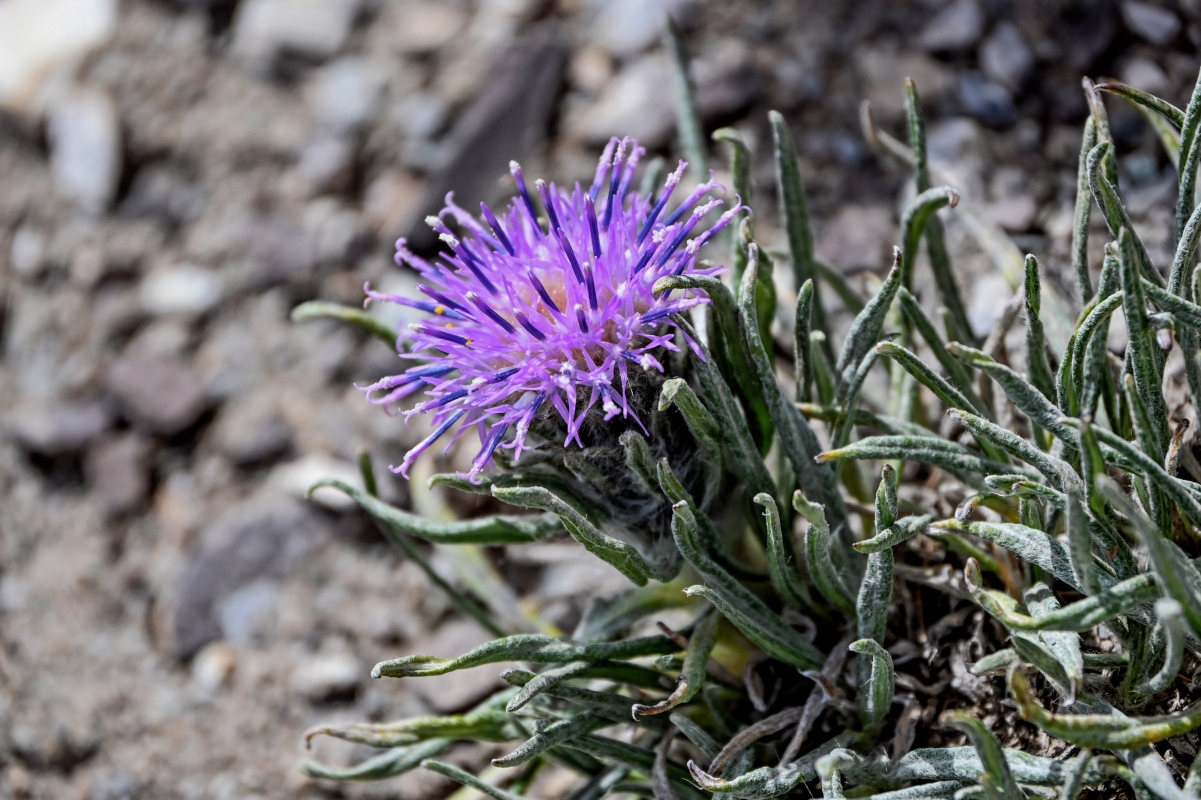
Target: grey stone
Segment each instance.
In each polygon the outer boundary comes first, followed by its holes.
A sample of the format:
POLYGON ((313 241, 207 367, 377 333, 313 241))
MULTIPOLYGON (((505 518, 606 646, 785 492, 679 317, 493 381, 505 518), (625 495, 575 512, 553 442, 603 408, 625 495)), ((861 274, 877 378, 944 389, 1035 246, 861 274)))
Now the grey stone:
POLYGON ((131 511, 140 506, 147 496, 150 487, 151 449, 149 442, 137 433, 123 433, 100 440, 88 450, 84 463, 84 473, 92 496, 106 513, 113 515, 131 511))
POLYGON ((887 262, 895 235, 895 224, 893 212, 886 206, 847 205, 841 207, 825 225, 818 240, 818 251, 844 270, 864 268, 877 271, 887 262))
POLYGON ((974 46, 983 34, 985 21, 983 12, 976 0, 954 0, 937 12, 933 18, 924 26, 917 38, 917 43, 924 49, 937 52, 963 50, 974 46))
POLYGON ((1012 98, 1007 90, 998 84, 988 80, 978 73, 967 73, 959 79, 959 95, 964 108, 969 114, 987 125, 997 127, 1009 125, 1015 120, 1016 114, 1012 98))
POLYGON ((384 85, 383 75, 369 62, 359 57, 345 57, 316 70, 306 88, 306 95, 314 114, 319 122, 337 131, 352 131, 368 123, 379 111, 379 101, 384 85))
POLYGON ((1130 30, 1141 38, 1155 45, 1166 45, 1176 37, 1181 28, 1180 19, 1173 11, 1155 4, 1138 0, 1129 0, 1121 5, 1122 18, 1130 30))
POLYGON ((980 51, 980 63, 986 75, 1007 88, 1015 91, 1021 87, 1029 77, 1035 65, 1034 55, 1018 28, 1009 21, 999 23, 982 45, 980 51))
POLYGON ((594 41, 614 55, 623 59, 637 55, 657 44, 662 39, 666 17, 670 16, 676 17, 684 13, 694 4, 693 0, 594 0, 595 15, 593 19, 594 41))
POLYGON ((79 451, 110 427, 113 421, 111 412, 103 402, 93 400, 73 403, 27 403, 13 410, 9 417, 12 435, 25 449, 45 455, 59 455, 79 451))
POLYGON ((108 370, 106 376, 108 389, 115 395, 133 421, 155 434, 169 436, 179 433, 198 420, 208 406, 208 398, 195 370, 164 353, 130 351, 134 348, 128 348, 108 370))
POLYGON ((234 463, 243 466, 251 465, 269 460, 287 451, 292 441, 292 430, 280 411, 279 405, 271 391, 267 390, 247 396, 234 397, 224 404, 214 424, 214 433, 217 447, 234 463))
POLYGON ((228 598, 243 587, 260 580, 277 578, 288 574, 300 564, 322 533, 304 506, 290 500, 262 496, 232 508, 204 532, 207 546, 196 555, 179 582, 179 593, 174 603, 173 624, 175 651, 181 657, 190 657, 202 646, 220 637, 222 631, 221 608, 228 598))
POLYGON ((280 55, 288 51, 297 52, 316 58, 327 58, 336 54, 344 45, 351 31, 359 6, 358 0, 247 0, 239 5, 233 24, 233 52, 260 67, 268 67, 280 55))
POLYGON ((145 311, 152 315, 200 316, 213 309, 221 300, 224 290, 220 274, 210 269, 191 264, 173 264, 159 266, 153 269, 142 278, 139 289, 139 298, 145 311))
POLYGON ((617 132, 637 139, 647 148, 655 148, 665 144, 674 129, 673 85, 663 77, 670 74, 666 56, 659 52, 641 57, 624 67, 592 102, 569 110, 565 124, 569 133, 592 145, 603 143, 617 132))
POLYGON ((116 108, 110 97, 100 91, 79 89, 61 94, 50 108, 47 125, 51 168, 57 190, 89 213, 99 213, 107 208, 115 196, 122 163, 120 128, 116 108))
POLYGON ((226 640, 235 644, 252 645, 266 640, 274 627, 277 619, 276 608, 279 602, 279 591, 273 581, 263 579, 254 581, 233 591, 218 604, 217 615, 222 636, 226 640))
POLYGON ((468 21, 467 14, 457 4, 427 0, 412 0, 403 5, 396 18, 389 41, 399 52, 407 54, 424 54, 433 53, 447 47, 465 27, 468 21))
POLYGON ((17 228, 13 235, 10 251, 10 263, 13 269, 17 274, 33 280, 38 277, 45 267, 46 239, 45 234, 36 226, 26 223, 17 228))
POLYGON ((78 61, 109 38, 117 23, 118 0, 8 0, 0 3, 0 105, 23 110, 40 110, 45 87, 62 80, 78 61))

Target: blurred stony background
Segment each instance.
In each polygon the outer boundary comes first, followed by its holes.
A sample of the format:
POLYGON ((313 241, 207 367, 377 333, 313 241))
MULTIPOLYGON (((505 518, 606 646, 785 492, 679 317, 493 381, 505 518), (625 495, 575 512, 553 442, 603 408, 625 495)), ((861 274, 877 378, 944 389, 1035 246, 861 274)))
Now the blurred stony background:
MULTIPOLYGON (((788 0, 0 0, 0 715, 0 797, 99 800, 130 798, 441 797, 446 785, 415 775, 379 786, 324 785, 300 775, 301 733, 310 724, 460 709, 490 688, 493 670, 436 682, 371 682, 372 662, 412 651, 454 655, 484 638, 334 494, 306 504, 302 489, 317 476, 352 474, 355 450, 366 445, 381 466, 396 462, 417 432, 367 406, 352 385, 395 369, 395 357, 357 332, 327 322, 291 324, 288 311, 311 297, 358 304, 365 280, 384 286, 405 280, 391 262, 391 241, 403 234, 428 244, 419 221, 452 186, 465 207, 503 192, 507 160, 522 159, 528 173, 587 178, 602 141, 615 134, 637 135, 654 152, 674 156, 673 90, 659 36, 664 13, 678 17, 695 56, 701 110, 710 127, 733 123, 763 155, 768 107, 791 119, 802 152, 821 255, 849 271, 879 270, 894 234, 902 176, 874 156, 858 134, 858 102, 869 97, 882 125, 898 129, 902 75, 916 77, 928 112, 931 159, 1053 272, 1063 275, 1083 104, 1080 76, 1114 75, 1183 105, 1197 73, 1198 3, 973 0, 837 3, 788 0)), ((1175 178, 1139 115, 1110 102, 1128 204, 1167 238, 1175 178)), ((554 541, 497 562, 552 622, 571 625, 579 586, 613 577, 554 541)), ((984 270, 971 282, 973 321, 987 329, 1010 289, 984 270)), ((322 758, 344 763, 366 753, 319 741, 322 758)), ((401 481, 384 480, 390 498, 412 502, 401 481)), ((759 228, 770 236, 770 189, 759 228)), ((762 157, 760 186, 770 187, 771 163, 762 157)), ((967 269, 988 263, 968 250, 967 269)))

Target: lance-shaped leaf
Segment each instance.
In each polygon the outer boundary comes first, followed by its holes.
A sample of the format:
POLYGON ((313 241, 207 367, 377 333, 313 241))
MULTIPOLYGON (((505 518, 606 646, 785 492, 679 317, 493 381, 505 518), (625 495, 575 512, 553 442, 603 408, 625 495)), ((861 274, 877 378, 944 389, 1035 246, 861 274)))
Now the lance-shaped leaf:
POLYGON ((724 779, 710 774, 691 761, 688 762, 688 768, 694 781, 705 790, 720 797, 731 797, 740 800, 762 800, 786 794, 801 784, 817 779, 816 762, 831 751, 844 745, 847 737, 843 735, 826 742, 795 761, 779 767, 761 767, 730 779, 724 779))
POLYGON ((372 677, 414 677, 440 675, 477 666, 507 661, 524 661, 540 663, 562 663, 572 661, 597 661, 609 659, 625 659, 676 652, 680 648, 671 638, 664 636, 649 636, 614 642, 581 642, 540 634, 519 634, 487 642, 456 658, 448 659, 425 655, 414 655, 378 663, 372 670, 372 677))
POLYGON ((903 240, 902 255, 900 260, 902 284, 910 290, 913 284, 913 274, 918 246, 927 223, 931 215, 940 208, 957 205, 960 196, 951 188, 945 186, 926 190, 918 194, 906 207, 902 215, 901 224, 903 240))
POLYGON ((1015 665, 1010 671, 1008 679, 1009 688, 1023 718, 1035 724, 1051 735, 1070 743, 1083 747, 1126 750, 1144 746, 1191 731, 1201 725, 1201 703, 1195 703, 1183 711, 1173 714, 1144 717, 1128 717, 1118 714, 1061 714, 1048 711, 1035 698, 1022 669, 1015 665))
POLYGON ((489 741, 504 741, 514 738, 519 732, 504 707, 510 693, 503 693, 490 699, 466 714, 416 717, 388 723, 355 723, 343 726, 324 725, 311 728, 305 732, 305 743, 307 748, 314 737, 323 735, 375 747, 394 748, 434 739, 489 741))
POLYGON ((510 752, 491 761, 493 766, 502 767, 515 767, 527 762, 549 750, 573 738, 613 724, 611 720, 591 712, 586 711, 552 723, 523 742, 510 752))
POLYGON ((1181 125, 1179 169, 1180 177, 1175 222, 1175 240, 1180 241, 1185 226, 1194 208, 1198 170, 1201 165, 1201 111, 1201 72, 1199 72, 1197 83, 1185 111, 1181 125))
POLYGON ((934 518, 930 515, 922 515, 902 518, 870 538, 853 543, 852 547, 858 552, 868 554, 892 548, 906 541, 924 530, 927 524, 934 518))
MULTIPOLYGON (((894 558, 892 548, 875 551, 867 554, 867 563, 861 580, 856 602, 857 634, 861 640, 866 639, 882 644, 886 627, 888 611, 891 605, 893 582, 894 558)), ((895 523, 898 510, 897 483, 897 472, 890 464, 882 467, 881 480, 876 493, 874 526, 876 530, 886 530, 895 523)), ((866 671, 860 668, 860 679, 864 679, 866 671)))
MULTIPOLYGON (((1070 554, 1064 544, 1045 532, 1014 523, 996 523, 980 521, 960 521, 953 518, 932 523, 928 529, 927 534, 954 533, 967 534, 986 539, 1016 554, 1028 562, 1051 574, 1074 588, 1081 589, 1071 566, 1070 554)), ((1108 575, 1100 575, 1102 586, 1111 585, 1116 581, 1108 575)))
POLYGON ((1094 85, 1096 90, 1108 92, 1120 96, 1134 104, 1143 107, 1156 113, 1179 130, 1184 124, 1185 113, 1173 104, 1149 93, 1118 81, 1111 80, 1094 85))
POLYGON ((1038 616, 1027 616, 1008 609, 996 616, 1007 627, 1019 630, 1036 631, 1058 631, 1083 632, 1153 600, 1161 590, 1154 576, 1149 574, 1141 574, 1117 583, 1095 595, 1056 609, 1050 609, 1038 616))
POLYGON ((323 479, 313 484, 308 491, 310 495, 317 489, 325 487, 335 488, 350 497, 364 510, 381 522, 405 533, 439 544, 482 544, 497 545, 535 541, 563 528, 558 518, 552 514, 541 514, 520 516, 499 515, 449 522, 434 521, 402 510, 339 480, 323 479))
POLYGON ((1133 231, 1129 216, 1109 179, 1103 173, 1102 162, 1110 152, 1112 145, 1107 142, 1101 142, 1089 153, 1088 160, 1090 186, 1094 197, 1102 211, 1111 234, 1115 239, 1119 239, 1121 230, 1126 229, 1130 231, 1130 245, 1133 256, 1131 263, 1136 273, 1162 286, 1164 282, 1163 276, 1154 268, 1141 240, 1133 231))
POLYGON ((1063 412, 1041 392, 1011 369, 981 351, 953 341, 947 345, 947 350, 971 366, 984 372, 999 384, 1016 407, 1032 422, 1073 447, 1074 436, 1062 422, 1063 412))
POLYGON ((1075 200, 1071 249, 1073 270, 1076 277, 1081 304, 1085 303, 1093 295, 1089 270, 1088 241, 1091 210, 1091 192, 1089 180, 1088 156, 1097 143, 1097 130, 1095 121, 1091 116, 1086 120, 1078 164, 1077 185, 1075 200))
MULTIPOLYGON (((605 736, 589 734, 568 741, 564 746, 586 753, 603 760, 627 766, 648 774, 654 768, 655 754, 652 750, 605 736)), ((668 771, 671 778, 677 785, 685 790, 693 790, 688 783, 688 772, 681 766, 673 762, 669 762, 668 771)), ((689 796, 695 796, 694 789, 689 796)))
POLYGON ((486 783, 475 776, 459 768, 447 763, 433 759, 427 759, 420 763, 423 768, 444 776, 458 783, 476 790, 495 800, 527 800, 521 796, 498 788, 486 783))
POLYGON ((1143 515, 1120 487, 1107 477, 1098 480, 1099 489, 1107 501, 1132 524, 1146 547, 1151 566, 1167 595, 1180 604, 1195 634, 1201 634, 1201 573, 1193 562, 1143 515))
MULTIPOLYGON (((778 197, 782 226, 787 234, 795 285, 799 286, 817 277, 814 262, 814 250, 803 181, 800 170, 798 157, 794 141, 783 116, 773 109, 768 115, 772 130, 776 170, 778 197)), ((820 330, 825 330, 824 308, 820 300, 820 292, 815 284, 813 310, 815 327, 820 330)))
POLYGON ((957 408, 979 412, 983 410, 976 404, 980 401, 972 401, 962 392, 932 370, 913 352, 894 342, 880 342, 875 349, 880 354, 896 361, 920 383, 929 389, 949 408, 957 408))
POLYGON ((1099 595, 1101 589, 1092 548, 1092 539, 1088 531, 1088 522, 1078 493, 1070 493, 1067 500, 1065 525, 1071 558, 1071 565, 1076 578, 1084 593, 1092 597, 1099 595))
POLYGON ((1027 254, 1025 262, 1024 304, 1025 302, 1027 358, 1030 382, 1049 399, 1054 400, 1055 396, 1053 376, 1047 354, 1046 336, 1040 315, 1041 305, 1041 287, 1038 262, 1035 256, 1027 254))
POLYGON ((687 382, 679 378, 672 378, 663 383, 659 400, 659 410, 664 411, 674 406, 679 409, 700 448, 704 480, 703 492, 700 503, 702 507, 708 507, 715 498, 723 477, 723 466, 722 451, 718 441, 718 427, 714 418, 701 402, 687 382))
POLYGON ((758 493, 752 500, 764 509, 764 516, 766 524, 769 573, 773 587, 780 596, 797 608, 810 609, 814 607, 813 601, 801 572, 791 537, 786 538, 782 528, 779 509, 774 498, 766 493, 758 493))
MULTIPOLYGON (((1073 632, 1045 629, 1039 633, 1039 638, 1063 669, 1068 681, 1068 690, 1065 697, 1065 706, 1075 702, 1077 692, 1082 684, 1084 669, 1079 637, 1073 632)), ((1031 614, 1036 620, 1045 618, 1063 610, 1059 601, 1046 584, 1040 582, 1023 592, 1023 598, 1031 614)))
POLYGON ((582 511, 573 504, 544 486, 495 486, 492 493, 498 499, 511 505, 548 511, 557 515, 565 527, 587 550, 616 568, 637 585, 643 585, 653 576, 666 580, 672 576, 669 571, 652 567, 634 546, 603 533, 582 511))
MULTIPOLYGON (((1182 515, 1193 525, 1201 531, 1201 503, 1182 481, 1168 474, 1162 466, 1133 445, 1112 432, 1097 426, 1089 426, 1101 445, 1107 446, 1110 451, 1104 455, 1111 463, 1117 459, 1111 457, 1117 455, 1124 463, 1119 465, 1149 480, 1164 492, 1182 515)), ((1078 429, 1082 428, 1082 422, 1064 418, 1064 424, 1078 429)))
POLYGON ((854 642, 848 647, 851 651, 863 657, 867 664, 867 669, 860 672, 867 679, 859 685, 859 708, 861 720, 865 726, 872 727, 881 723, 891 707, 894 694, 895 680, 895 672, 891 656, 876 640, 864 638, 854 642))
POLYGON ((835 368, 840 380, 839 397, 845 396, 847 384, 863 358, 879 340, 885 319, 899 288, 902 271, 901 250, 895 247, 893 264, 881 287, 855 318, 852 323, 835 368))
POLYGON ((710 613, 703 616, 695 628, 689 640, 676 689, 667 698, 653 705, 635 704, 631 707, 632 716, 636 720, 643 716, 658 715, 669 711, 679 705, 690 701, 701 688, 704 683, 708 660, 715 643, 719 618, 716 613, 710 613))
MULTIPOLYGON (((730 171, 734 193, 741 201, 744 207, 734 219, 732 230, 736 232, 744 219, 753 224, 749 206, 752 204, 751 155, 749 149, 735 129, 726 127, 714 131, 711 136, 713 141, 724 142, 730 145, 730 171)), ((735 247, 733 252, 732 271, 732 285, 736 288, 740 286, 742 273, 746 264, 746 254, 743 248, 735 247)))
MULTIPOLYGON (((888 774, 891 779, 899 782, 945 780, 976 780, 984 773, 985 768, 975 747, 968 745, 957 747, 915 749, 896 760, 888 774)), ((1070 764, 1060 760, 1032 755, 1013 748, 1003 748, 1004 758, 1017 783, 1039 786, 1059 786, 1065 781, 1069 773, 1070 764)), ((1090 785, 1098 783, 1103 779, 1103 773, 1094 767, 1087 772, 1085 783, 1090 785)))
POLYGON ((942 720, 944 724, 966 734, 974 747, 984 767, 985 771, 980 780, 985 790, 985 795, 991 800, 1010 800, 1023 797, 1024 793, 1020 789, 1005 757, 1004 751, 994 735, 979 719, 967 712, 961 711, 949 711, 943 713, 942 720))
POLYGON ((764 650, 785 663, 804 669, 817 668, 824 660, 824 655, 811 643, 770 609, 742 583, 728 573, 699 547, 696 520, 685 501, 673 505, 672 530, 676 543, 684 557, 706 581, 706 586, 693 586, 685 591, 690 595, 699 595, 710 601, 749 639, 764 650))
POLYGON ((371 781, 387 779, 411 770, 421 765, 423 761, 439 754, 453 746, 457 741, 452 738, 426 740, 409 747, 399 747, 390 749, 348 768, 334 768, 312 761, 306 761, 301 766, 301 772, 310 777, 346 781, 371 781))
POLYGON ((807 520, 809 528, 805 536, 805 546, 807 562, 811 576, 820 594, 830 603, 847 615, 855 614, 855 604, 844 583, 841 575, 834 565, 832 556, 833 536, 822 506, 811 502, 798 490, 793 496, 793 508, 807 520))
MULTIPOLYGON (((1120 291, 1109 295, 1090 309, 1076 330, 1071 343, 1072 350, 1061 366, 1061 371, 1070 366, 1072 386, 1077 402, 1073 409, 1066 409, 1074 412, 1081 411, 1087 403, 1083 398, 1100 394, 1095 389, 1090 392, 1086 385, 1086 374, 1090 361, 1095 365, 1097 356, 1095 340, 1100 340, 1100 357, 1104 358, 1104 341, 1108 331, 1108 324, 1113 312, 1124 303, 1124 294, 1120 291)), ((1094 381, 1098 369, 1094 366, 1092 371, 1094 381)), ((1085 410, 1081 413, 1088 413, 1092 410, 1085 410)))
MULTIPOLYGON (((972 333, 970 323, 951 266, 946 247, 942 223, 936 214, 928 218, 925 227, 927 251, 939 295, 951 318, 956 333, 953 338, 972 341, 972 333)), ((930 189, 931 185, 928 166, 925 125, 915 81, 907 77, 905 81, 905 105, 910 144, 913 153, 916 190, 920 194, 930 189)))
POLYGON ((902 315, 907 324, 920 335, 932 352, 940 365, 947 374, 949 382, 955 388, 969 401, 971 408, 979 410, 987 410, 987 406, 976 394, 971 384, 971 377, 965 365, 948 351, 946 343, 920 306, 916 298, 903 286, 898 293, 898 300, 902 315))
POLYGON ((1158 669, 1135 687, 1137 693, 1147 696, 1154 696, 1167 689, 1175 679, 1180 669, 1183 653, 1185 634, 1183 623, 1184 610, 1180 603, 1170 598, 1162 597, 1155 602, 1155 614, 1158 621, 1156 631, 1163 639, 1163 659, 1158 669))
POLYGON ((1080 490, 1082 486, 1079 477, 1068 463, 1039 449, 1027 440, 1006 429, 968 412, 957 409, 949 409, 948 415, 960 422, 979 439, 988 440, 1017 458, 1034 467, 1052 482, 1061 491, 1080 490))
MULTIPOLYGON (((967 473, 986 474, 1015 472, 1013 466, 982 457, 962 445, 935 436, 900 436, 889 435, 864 438, 845 447, 820 453, 818 461, 835 461, 845 459, 900 459, 928 464, 950 470, 967 473)), ((1028 477, 1035 478, 1035 472, 1022 472, 1028 477)))
POLYGON ((507 712, 512 713, 522 708, 540 694, 551 691, 566 681, 578 679, 605 679, 656 690, 662 688, 665 677, 661 673, 641 665, 617 661, 580 661, 549 669, 537 674, 531 674, 528 680, 521 682, 519 691, 508 700, 505 706, 507 712))
POLYGON ((1156 451, 1148 454, 1161 462, 1170 440, 1166 408, 1161 385, 1162 380, 1155 350, 1154 332, 1148 320, 1145 296, 1137 270, 1133 233, 1128 227, 1119 231, 1120 271, 1124 300, 1123 305, 1130 337, 1128 353, 1137 390, 1150 418, 1157 447, 1156 451))
POLYGON ((796 396, 799 401, 807 402, 812 401, 815 366, 811 336, 812 326, 813 280, 808 280, 800 288, 798 292, 795 315, 795 366, 796 396))
POLYGON ((723 439, 726 454, 734 470, 753 491, 774 491, 775 485, 756 446, 741 407, 723 376, 712 362, 712 358, 689 322, 681 315, 674 315, 675 321, 701 350, 702 358, 693 361, 706 406, 717 420, 723 439))
POLYGON ((807 494, 821 501, 838 521, 845 519, 845 511, 834 470, 814 463, 814 459, 821 449, 817 436, 792 402, 783 393, 777 379, 774 366, 761 339, 753 304, 746 299, 758 274, 758 248, 753 243, 750 247, 748 266, 743 278, 744 290, 739 310, 740 330, 744 344, 775 424, 780 445, 792 464, 802 487, 807 494))
POLYGON ((842 413, 831 437, 831 446, 838 447, 845 445, 850 439, 854 428, 861 390, 871 369, 878 357, 878 353, 874 349, 868 351, 850 377, 840 388, 843 394, 842 403, 842 413))

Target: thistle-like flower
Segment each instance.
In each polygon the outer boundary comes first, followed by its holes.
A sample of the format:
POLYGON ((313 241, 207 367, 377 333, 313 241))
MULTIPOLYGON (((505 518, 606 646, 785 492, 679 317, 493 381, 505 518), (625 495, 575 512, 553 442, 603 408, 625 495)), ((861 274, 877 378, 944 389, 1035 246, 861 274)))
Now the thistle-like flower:
POLYGON ((416 457, 457 426, 451 444, 470 428, 476 428, 482 445, 465 476, 475 480, 500 447, 514 450, 513 461, 519 459, 534 418, 547 403, 562 417, 566 431, 564 446, 579 444, 584 417, 599 404, 606 420, 621 415, 642 425, 626 394, 633 371, 664 369, 654 353, 661 348, 675 351, 673 315, 709 301, 694 290, 656 294, 651 289, 659 278, 672 275, 714 275, 725 268, 699 266, 696 253, 742 208, 737 202, 708 228, 697 228, 723 202, 710 195, 721 188, 711 177, 670 212, 667 207, 687 164, 681 161, 656 196, 640 197, 629 188, 644 148, 628 138, 611 140, 602 155, 591 187, 567 192, 540 180, 534 185, 544 213, 542 218, 516 161, 509 165, 519 193, 498 216, 483 202, 479 219, 455 204, 450 194, 443 212, 426 220, 448 247, 433 264, 408 250, 404 238, 397 242, 396 262, 418 270, 422 300, 367 290, 368 300, 384 300, 420 309, 432 315, 405 333, 410 347, 401 356, 422 363, 363 388, 370 403, 389 406, 422 389, 429 397, 403 414, 430 416, 433 430, 392 469, 405 475, 416 457), (458 223, 457 234, 445 219, 458 223))

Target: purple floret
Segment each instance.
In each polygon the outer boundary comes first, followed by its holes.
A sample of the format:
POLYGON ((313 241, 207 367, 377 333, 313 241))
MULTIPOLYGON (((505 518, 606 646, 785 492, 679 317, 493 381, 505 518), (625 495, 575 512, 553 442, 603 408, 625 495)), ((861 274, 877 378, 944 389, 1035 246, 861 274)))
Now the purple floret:
POLYGON ((465 476, 475 481, 499 447, 513 450, 517 461, 536 413, 548 402, 566 423, 566 441, 582 446, 579 433, 586 414, 599 403, 606 419, 622 415, 642 424, 626 400, 630 370, 664 370, 653 352, 661 348, 675 351, 673 314, 709 302, 703 294, 692 290, 653 295, 654 281, 669 275, 714 275, 725 268, 697 266, 697 251, 732 219, 741 206, 737 203, 707 228, 696 229, 723 202, 709 195, 722 187, 710 178, 669 214, 664 213, 687 164, 680 162, 657 196, 642 198, 629 190, 643 148, 629 138, 611 140, 602 154, 592 187, 585 192, 578 184, 570 194, 540 180, 534 187, 545 211, 546 227, 539 223, 534 201, 517 162, 509 164, 519 193, 499 216, 482 203, 480 218, 455 205, 450 194, 443 212, 427 220, 448 247, 433 264, 408 251, 404 238, 397 242, 396 263, 409 265, 421 274, 421 300, 367 290, 368 300, 383 300, 417 308, 431 315, 407 333, 411 351, 400 355, 423 363, 364 388, 370 403, 389 406, 421 390, 428 398, 403 413, 429 415, 433 431, 392 469, 406 476, 415 458, 454 428, 450 444, 474 426, 482 446, 465 476), (448 226, 446 217, 455 222, 461 233, 448 226))

